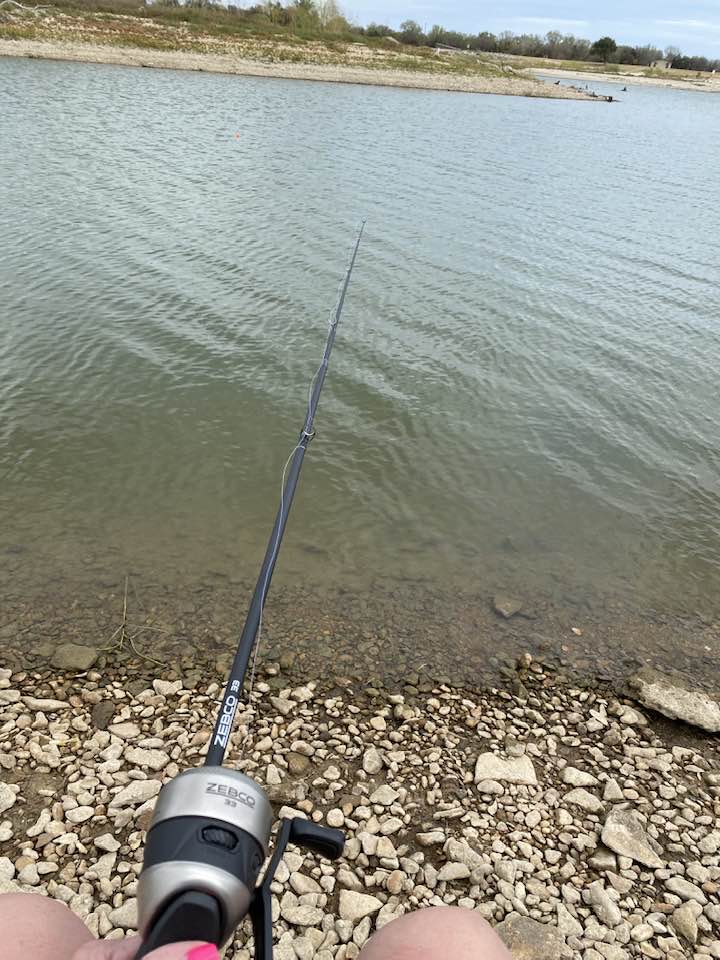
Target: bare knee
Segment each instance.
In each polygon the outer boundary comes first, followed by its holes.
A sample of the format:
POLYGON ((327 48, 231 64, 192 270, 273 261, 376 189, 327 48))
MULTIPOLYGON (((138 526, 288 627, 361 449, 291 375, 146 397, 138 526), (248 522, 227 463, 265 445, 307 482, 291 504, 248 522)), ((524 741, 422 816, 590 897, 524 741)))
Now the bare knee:
POLYGON ((4 951, 2 960, 25 960, 29 956, 35 960, 61 960, 64 956, 68 957, 91 936, 84 924, 63 903, 37 894, 23 893, 0 894, 0 928, 3 932, 4 951))
POLYGON ((455 907, 431 907, 407 914, 393 921, 375 934, 363 949, 360 960, 446 960, 451 957, 455 960, 510 960, 510 954, 490 926, 478 912, 455 907))

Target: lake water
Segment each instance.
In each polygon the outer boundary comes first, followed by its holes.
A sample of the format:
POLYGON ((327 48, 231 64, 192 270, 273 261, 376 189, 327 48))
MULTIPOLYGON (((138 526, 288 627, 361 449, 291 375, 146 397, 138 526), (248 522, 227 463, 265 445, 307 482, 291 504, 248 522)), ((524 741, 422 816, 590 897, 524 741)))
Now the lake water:
MULTIPOLYGON (((693 92, 631 87, 618 104, 494 97, 9 59, 0 59, 0 301, 0 573, 6 581, 10 620, 53 595, 77 609, 120 585, 128 571, 151 600, 183 608, 192 585, 226 584, 210 601, 238 628, 277 506, 281 470, 302 423, 308 385, 321 355, 328 317, 359 220, 368 219, 297 500, 279 561, 275 595, 300 597, 320 610, 344 596, 350 606, 383 595, 401 632, 404 605, 437 624, 434 648, 468 610, 467 643, 497 590, 515 593, 564 629, 583 612, 593 623, 686 625, 696 658, 720 656, 720 427, 718 421, 720 338, 720 98, 693 92)), ((624 649, 636 642, 629 628, 615 638, 624 649)))

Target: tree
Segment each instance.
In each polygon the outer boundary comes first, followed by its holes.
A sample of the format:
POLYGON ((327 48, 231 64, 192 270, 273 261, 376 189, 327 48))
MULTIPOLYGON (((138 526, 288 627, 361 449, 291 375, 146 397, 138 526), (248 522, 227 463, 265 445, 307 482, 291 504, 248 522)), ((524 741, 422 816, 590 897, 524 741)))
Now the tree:
POLYGON ((607 63, 608 59, 617 50, 617 45, 614 39, 608 36, 599 39, 593 44, 590 51, 591 55, 600 57, 604 63, 607 63))
POLYGON ((390 36, 392 32, 389 26, 372 22, 367 27, 365 31, 366 35, 370 37, 385 37, 390 36))
POLYGON ((668 46, 665 50, 665 59, 670 62, 672 62, 682 56, 681 51, 677 46, 668 46))
POLYGON ((425 39, 421 26, 416 22, 412 20, 407 20, 400 24, 400 38, 404 43, 414 45, 419 45, 423 43, 425 39))

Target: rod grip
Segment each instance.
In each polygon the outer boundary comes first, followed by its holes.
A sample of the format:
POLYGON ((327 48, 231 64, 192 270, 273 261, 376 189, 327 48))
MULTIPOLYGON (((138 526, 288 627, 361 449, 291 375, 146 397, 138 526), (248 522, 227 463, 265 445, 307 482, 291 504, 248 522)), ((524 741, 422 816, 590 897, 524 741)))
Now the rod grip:
POLYGON ((198 891, 186 891, 172 900, 160 914, 136 954, 135 960, 139 960, 160 947, 184 941, 202 941, 219 945, 222 938, 222 918, 220 905, 214 897, 198 891))

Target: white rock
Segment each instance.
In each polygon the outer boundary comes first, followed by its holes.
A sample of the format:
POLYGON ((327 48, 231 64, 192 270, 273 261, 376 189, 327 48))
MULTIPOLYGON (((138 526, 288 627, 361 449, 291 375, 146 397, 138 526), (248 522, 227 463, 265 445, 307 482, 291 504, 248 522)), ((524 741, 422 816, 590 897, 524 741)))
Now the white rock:
POLYGON ((108 728, 108 732, 117 737, 124 740, 132 740, 140 737, 140 728, 135 722, 128 721, 111 724, 108 728))
POLYGON ((320 894, 322 891, 320 885, 316 880, 302 873, 296 872, 289 877, 290 885, 295 893, 299 896, 310 893, 315 893, 320 894))
POLYGON ((114 927, 118 927, 127 930, 137 930, 137 900, 134 898, 130 898, 121 905, 110 912, 108 918, 114 927))
POLYGON ((130 747, 125 750, 125 758, 132 764, 139 767, 146 767, 154 771, 162 770, 170 761, 170 757, 165 751, 157 749, 146 749, 138 747, 130 747))
POLYGON ((591 905, 593 910, 600 921, 611 929, 621 923, 622 918, 620 910, 616 903, 605 888, 602 881, 598 880, 593 882, 589 885, 585 894, 586 901, 591 905))
POLYGON ((381 756, 375 747, 371 746, 364 753, 362 762, 363 770, 370 775, 374 775, 378 773, 382 770, 383 764, 381 756))
POLYGON ((15 875, 15 867, 12 861, 8 857, 4 857, 0 857, 0 881, 6 880, 4 881, 12 880, 15 875))
POLYGON ((492 780, 525 785, 537 785, 537 779, 532 761, 527 755, 515 758, 505 759, 489 752, 480 755, 476 763, 474 779, 476 784, 486 780, 492 780))
POLYGON ((40 879, 36 863, 33 862, 23 867, 19 872, 17 877, 19 884, 26 885, 36 886, 40 881, 40 879))
POLYGON ((66 812, 65 817, 67 821, 74 825, 86 822, 94 816, 94 811, 93 807, 87 806, 79 806, 66 812))
POLYGON ((93 842, 98 849, 112 853, 118 851, 121 845, 119 841, 110 833, 107 833, 95 838, 93 842))
POLYGON ((109 809, 119 809, 145 802, 155 797, 160 792, 161 786, 159 780, 134 780, 114 795, 109 804, 109 809))
POLYGON ((576 788, 564 796, 565 801, 582 809, 587 812, 596 814, 600 813, 604 810, 604 806, 601 800, 583 788, 576 788))
POLYGON ((466 864, 462 863, 455 863, 451 862, 444 865, 438 872, 437 879, 440 881, 453 881, 470 877, 470 870, 466 864))
POLYGON ((606 819, 602 832, 602 840, 605 845, 619 855, 628 857, 647 866, 655 869, 663 867, 663 862, 651 846, 641 819, 635 811, 616 808, 611 810, 606 819))
POLYGON ((292 893, 288 891, 283 896, 280 905, 280 915, 287 922, 297 926, 316 926, 322 921, 323 913, 318 907, 299 903, 298 898, 292 893))
POLYGON ((290 714, 296 708, 296 704, 287 699, 275 696, 271 696, 270 699, 272 705, 281 715, 286 716, 290 714))
POLYGON ((0 781, 0 814, 3 813, 12 807, 16 801, 16 794, 9 784, 0 781))
POLYGON ((606 801, 622 801, 624 798, 622 791, 615 779, 609 778, 606 782, 604 789, 603 798, 606 801))
POLYGON ((370 795, 370 803, 386 806, 392 805, 399 796, 397 791, 387 784, 382 784, 370 795))
POLYGON ((340 890, 339 911, 341 919, 354 923, 367 916, 371 916, 378 912, 384 904, 376 897, 351 890, 340 890))
POLYGON ((664 882, 668 890, 687 901, 691 900, 703 905, 707 903, 707 897, 701 888, 694 884, 680 877, 672 877, 664 882))
POLYGON ((562 770, 561 779, 563 783, 576 787, 584 787, 597 785, 598 779, 592 775, 571 766, 567 766, 562 770))
POLYGON ((698 934, 697 914, 693 908, 696 902, 688 902, 677 908, 672 914, 671 921, 673 927, 677 933, 690 943, 694 944, 697 942, 698 934))
POLYGON ((557 920, 557 929, 566 937, 573 936, 578 937, 582 935, 583 931, 583 926, 568 910, 561 902, 556 902, 557 920))
POLYGON ((651 669, 645 669, 628 681, 637 692, 637 698, 646 706, 672 719, 679 719, 712 733, 720 733, 720 699, 702 691, 686 689, 676 682, 651 669))
POLYGON ((93 866, 93 868, 99 880, 106 879, 110 879, 117 857, 116 853, 106 853, 97 860, 93 866))
POLYGON ((23 696, 22 701, 30 710, 44 712, 56 712, 70 708, 70 703, 51 698, 39 698, 31 696, 23 696))
POLYGON ((169 681, 160 679, 155 679, 152 684, 153 688, 157 694, 167 697, 172 696, 180 691, 183 685, 182 680, 169 681))

